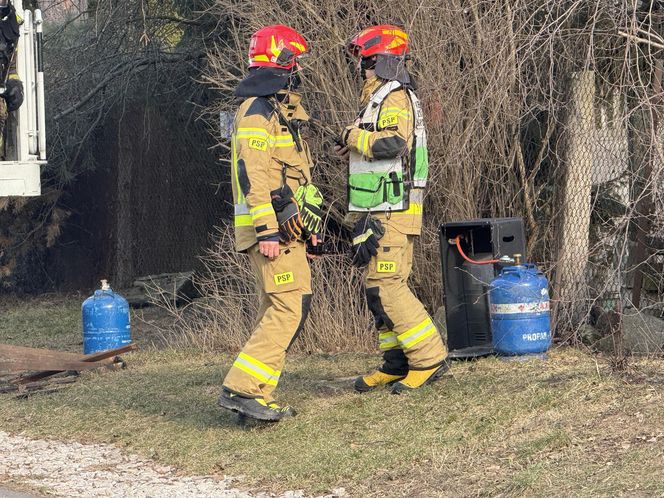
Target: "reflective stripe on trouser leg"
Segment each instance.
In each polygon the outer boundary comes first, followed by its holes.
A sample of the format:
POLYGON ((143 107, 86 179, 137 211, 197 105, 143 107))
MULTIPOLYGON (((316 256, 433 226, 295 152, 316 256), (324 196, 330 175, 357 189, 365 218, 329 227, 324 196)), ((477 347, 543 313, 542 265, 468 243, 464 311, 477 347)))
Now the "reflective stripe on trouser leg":
POLYGON ((383 332, 379 333, 379 350, 383 351, 400 347, 398 342, 396 333, 390 331, 387 332, 383 332))
POLYGON ((379 348, 383 352, 383 364, 379 370, 385 373, 395 375, 405 375, 408 370, 408 365, 407 360, 398 343, 395 332, 391 330, 394 325, 392 321, 385 311, 381 302, 380 291, 379 287, 367 287, 365 290, 368 306, 374 317, 376 327, 379 331, 379 348))
POLYGON ((443 361, 448 354, 435 325, 427 313, 421 302, 413 295, 406 282, 401 282, 395 279, 386 279, 380 282, 380 288, 381 300, 387 313, 394 322, 393 332, 397 333, 397 338, 400 348, 408 359, 408 364, 411 369, 426 368, 436 365, 443 361))
MULTIPOLYGON (((396 272, 389 274, 380 274, 373 270, 376 266, 376 257, 372 258, 367 276, 367 287, 377 288, 383 310, 393 323, 390 330, 396 333, 402 350, 392 350, 388 352, 406 354, 409 369, 426 369, 441 363, 447 355, 447 351, 435 326, 422 304, 409 288, 407 282, 411 269, 413 242, 412 237, 387 232, 381 240, 381 245, 389 248, 389 260, 396 262, 396 272)), ((382 259, 388 259, 387 253, 382 259)))
POLYGON ((405 350, 411 349, 418 344, 429 337, 438 332, 430 317, 428 317, 415 326, 403 333, 397 336, 397 340, 401 347, 405 350))
POLYGON ((278 370, 274 370, 257 359, 241 351, 233 365, 233 368, 237 368, 249 375, 268 385, 276 386, 278 382, 281 372, 278 370))
POLYGON ((285 293, 275 294, 267 294, 269 304, 260 322, 243 348, 242 352, 228 373, 224 381, 224 386, 234 392, 248 396, 257 397, 264 397, 273 391, 277 384, 279 377, 271 374, 270 378, 261 377, 259 369, 249 367, 239 360, 249 357, 258 361, 275 372, 280 372, 283 367, 287 348, 297 330, 301 317, 302 293, 295 291, 285 293))
MULTIPOLYGON (((272 392, 277 385, 284 362, 287 349, 298 329, 302 320, 303 308, 303 296, 311 293, 309 276, 301 273, 294 278, 303 280, 288 291, 276 292, 271 287, 261 296, 265 301, 264 313, 245 346, 226 376, 223 385, 233 392, 252 397, 263 397, 269 400, 272 392)), ((272 263, 258 252, 257 248, 251 248, 248 252, 260 287, 266 289, 266 277, 272 276, 266 269, 272 263)), ((295 265, 307 265, 305 249, 303 243, 301 247, 294 247, 279 256, 281 266, 295 268, 295 265)))
POLYGON ((375 325, 379 332, 379 349, 383 351, 399 347, 395 331, 387 330, 393 326, 392 322, 386 314, 380 301, 379 292, 379 288, 367 288, 365 292, 367 297, 368 306, 374 317, 375 325))

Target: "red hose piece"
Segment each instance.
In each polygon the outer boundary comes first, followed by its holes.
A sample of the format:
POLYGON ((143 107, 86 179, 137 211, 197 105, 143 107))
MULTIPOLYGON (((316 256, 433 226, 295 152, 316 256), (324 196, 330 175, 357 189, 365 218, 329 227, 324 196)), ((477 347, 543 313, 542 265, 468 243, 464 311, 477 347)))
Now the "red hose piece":
POLYGON ((472 264, 482 265, 499 263, 501 261, 497 259, 494 260, 480 261, 474 260, 468 257, 464 252, 461 247, 460 241, 461 239, 461 235, 458 235, 455 239, 456 246, 459 252, 463 258, 467 261, 472 264))

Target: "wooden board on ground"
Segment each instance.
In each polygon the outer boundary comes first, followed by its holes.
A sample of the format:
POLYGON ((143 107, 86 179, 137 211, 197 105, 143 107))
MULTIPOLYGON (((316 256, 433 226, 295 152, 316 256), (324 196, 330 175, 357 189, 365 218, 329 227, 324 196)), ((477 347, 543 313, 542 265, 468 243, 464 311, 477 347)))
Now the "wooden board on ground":
POLYGON ((0 344, 0 371, 13 372, 17 372, 35 370, 87 370, 95 367, 94 365, 83 361, 81 355, 74 354, 43 349, 30 348, 4 344, 0 344))
POLYGON ((26 398, 34 393, 45 394, 56 392, 77 380, 81 371, 103 368, 111 370, 119 370, 125 368, 126 364, 118 355, 135 349, 136 345, 130 344, 119 348, 86 355, 0 344, 0 394, 15 393, 17 398, 26 398), (16 371, 26 372, 17 376, 16 371), (45 367, 50 370, 38 370, 45 367), (14 372, 11 376, 8 372, 14 372))
MULTIPOLYGON (((119 363, 123 363, 121 359, 116 356, 136 349, 136 344, 130 344, 119 348, 90 354, 78 357, 82 363, 91 367, 84 369, 98 368, 102 366, 108 366, 119 363)), ((11 382, 15 384, 24 384, 47 378, 58 374, 68 370, 77 370, 61 368, 56 370, 42 370, 26 376, 15 377, 11 382)))

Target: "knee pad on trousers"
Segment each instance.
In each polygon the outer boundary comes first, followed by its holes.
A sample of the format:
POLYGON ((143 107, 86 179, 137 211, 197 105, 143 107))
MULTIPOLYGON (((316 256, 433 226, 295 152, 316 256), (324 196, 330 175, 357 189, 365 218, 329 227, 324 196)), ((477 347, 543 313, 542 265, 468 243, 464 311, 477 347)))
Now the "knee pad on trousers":
POLYGON ((369 309, 374 317, 376 328, 379 330, 383 329, 392 330, 394 326, 394 324, 385 311, 380 298, 378 287, 370 287, 365 290, 369 309))
POLYGON ((298 338, 302 331, 307 318, 310 311, 311 306, 312 294, 304 294, 302 297, 302 307, 301 318, 298 326, 295 333, 288 346, 286 350, 288 352, 297 338, 298 338))

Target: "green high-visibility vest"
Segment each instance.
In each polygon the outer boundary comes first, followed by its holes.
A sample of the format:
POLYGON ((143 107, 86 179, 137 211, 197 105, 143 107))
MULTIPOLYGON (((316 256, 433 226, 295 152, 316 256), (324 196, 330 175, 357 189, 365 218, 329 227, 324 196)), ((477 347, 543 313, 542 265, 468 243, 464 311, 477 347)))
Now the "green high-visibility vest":
MULTIPOLYGON (((414 130, 410 158, 405 154, 389 159, 372 160, 352 150, 350 154, 348 180, 348 212, 376 212, 403 211, 409 208, 411 188, 425 188, 428 175, 428 156, 426 132, 421 104, 413 91, 406 87, 406 91, 412 106, 414 121, 414 130)), ((403 87, 399 81, 389 81, 379 88, 373 93, 365 109, 360 113, 356 122, 360 128, 370 131, 377 131, 378 120, 382 104, 390 93, 403 87)))

